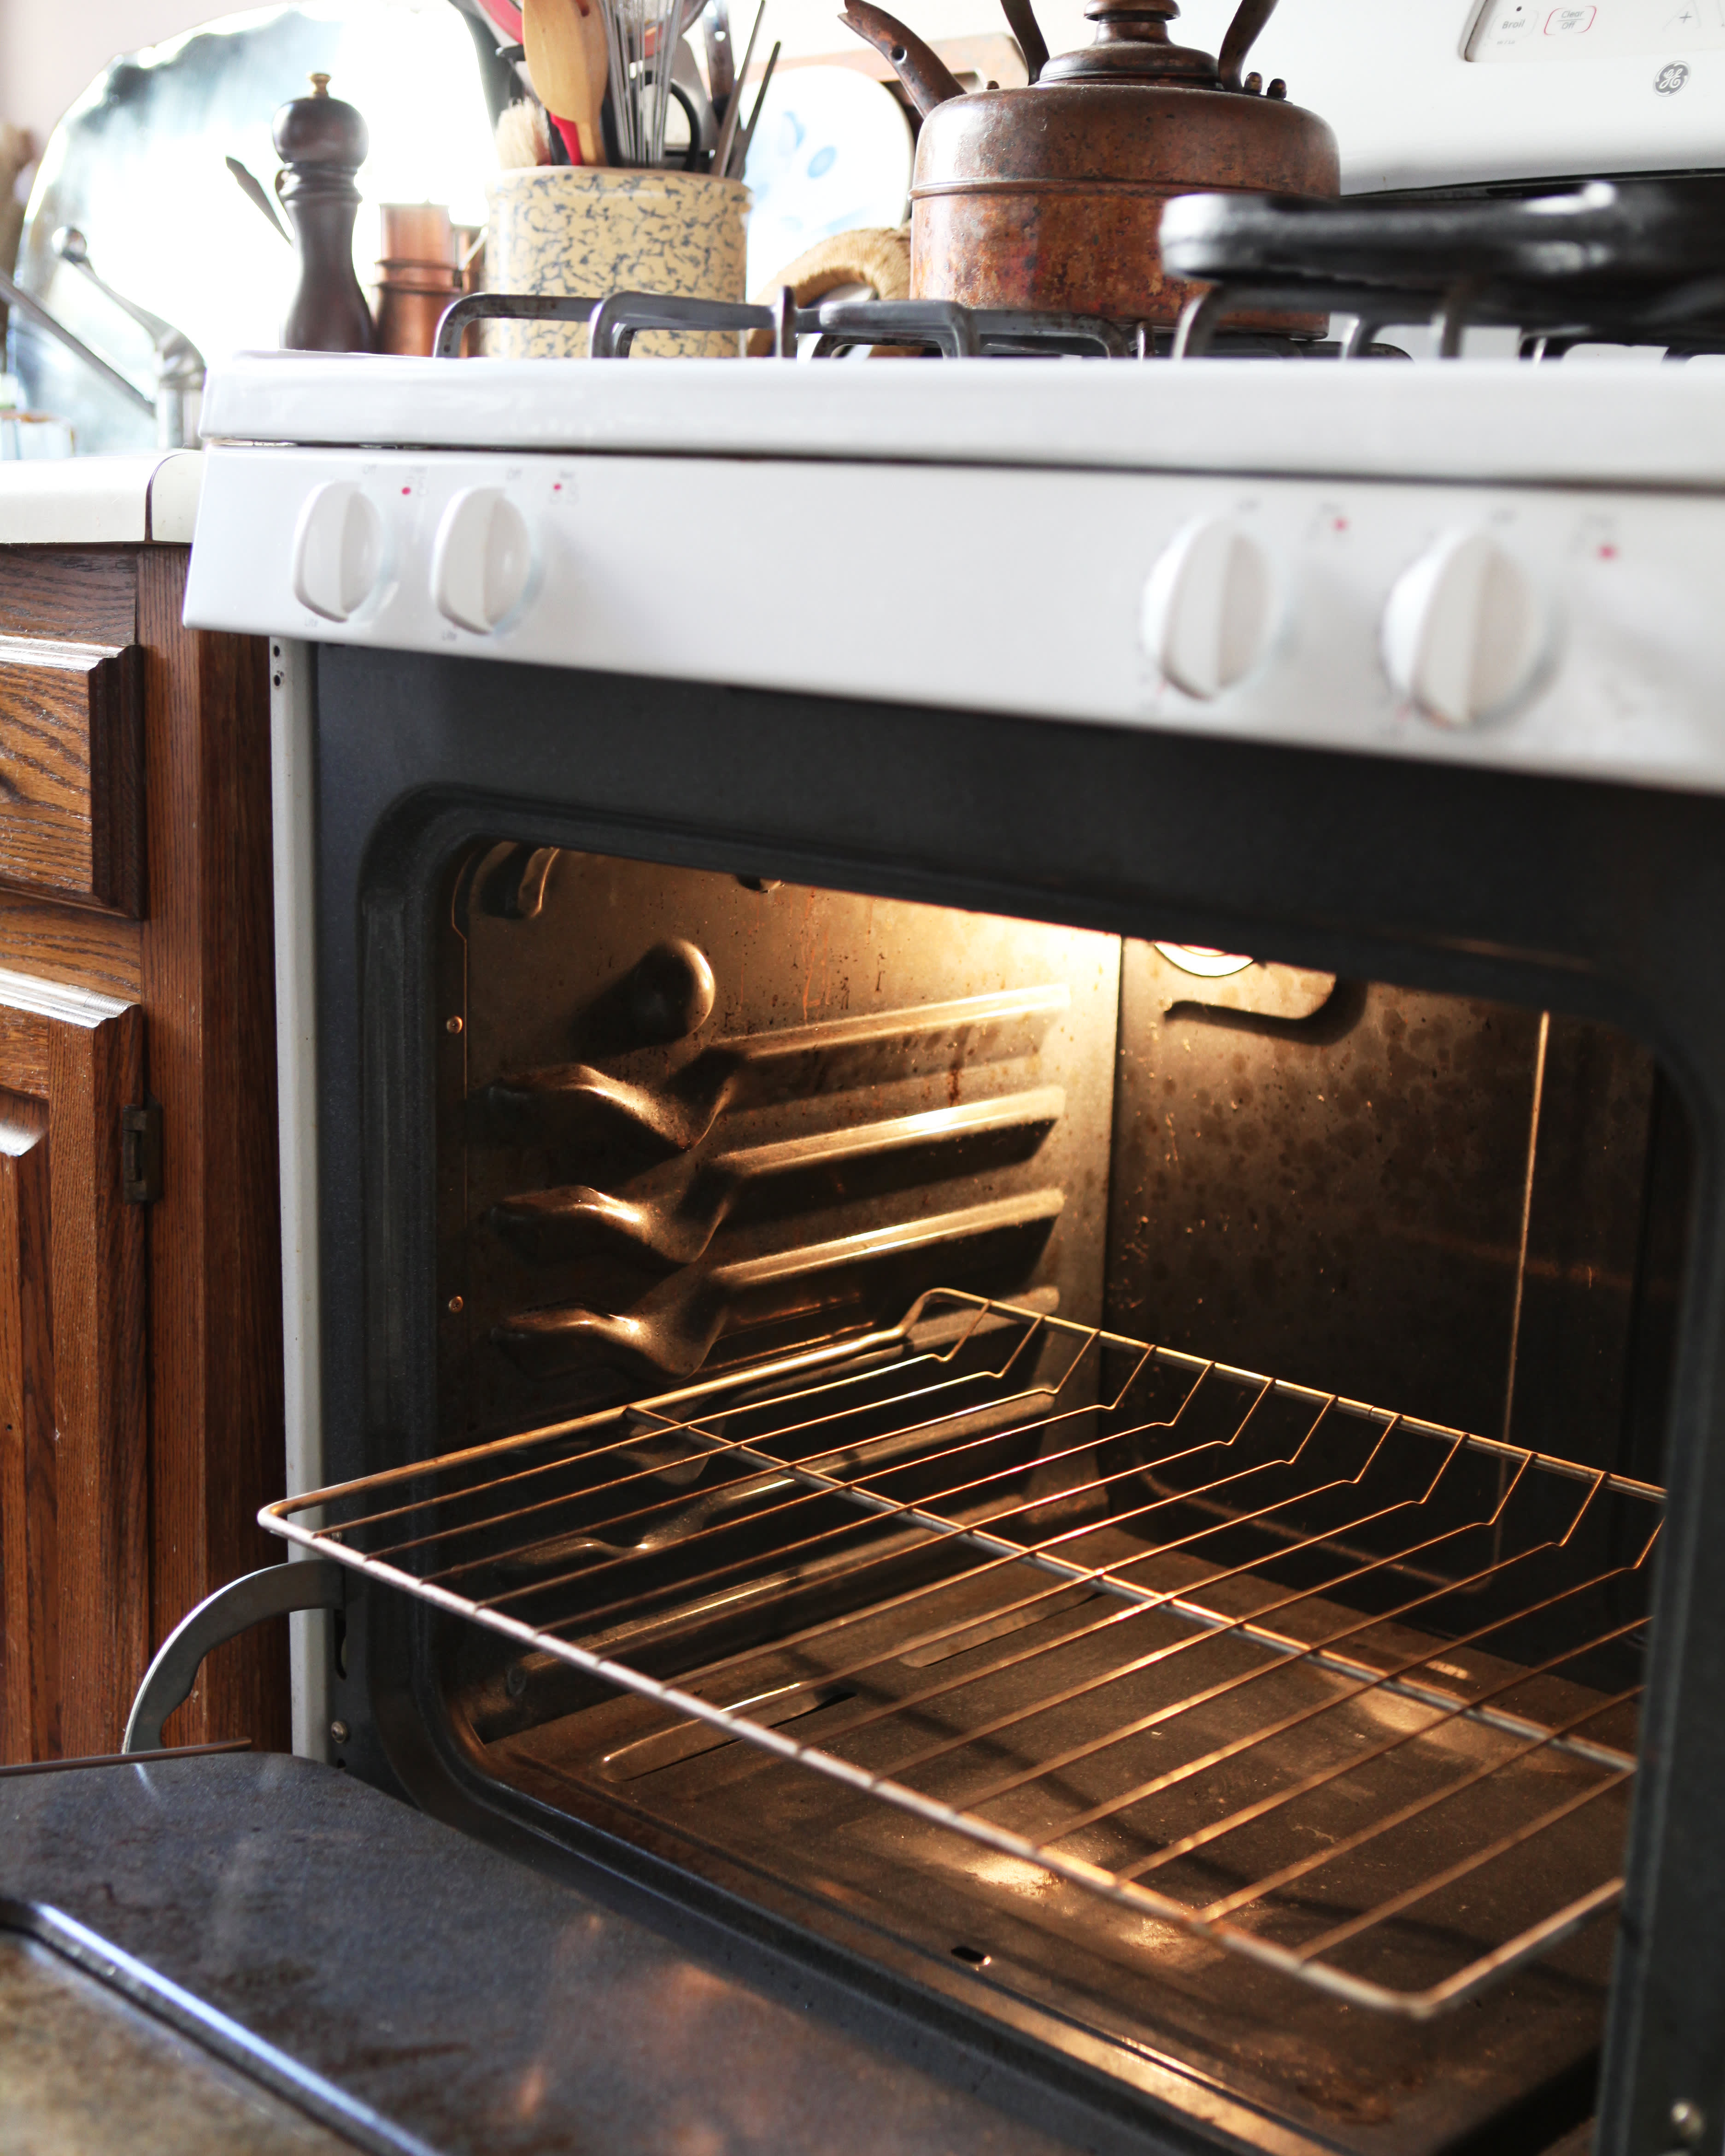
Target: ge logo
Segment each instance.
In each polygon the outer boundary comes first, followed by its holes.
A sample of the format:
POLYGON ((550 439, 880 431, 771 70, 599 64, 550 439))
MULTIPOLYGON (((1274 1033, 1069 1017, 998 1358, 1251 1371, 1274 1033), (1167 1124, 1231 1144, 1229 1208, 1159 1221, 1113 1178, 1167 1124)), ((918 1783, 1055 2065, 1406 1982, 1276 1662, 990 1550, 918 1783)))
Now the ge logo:
POLYGON ((1671 97, 1681 90, 1689 78, 1691 69, 1686 64, 1674 63, 1664 66, 1656 77, 1653 85, 1656 94, 1671 97))

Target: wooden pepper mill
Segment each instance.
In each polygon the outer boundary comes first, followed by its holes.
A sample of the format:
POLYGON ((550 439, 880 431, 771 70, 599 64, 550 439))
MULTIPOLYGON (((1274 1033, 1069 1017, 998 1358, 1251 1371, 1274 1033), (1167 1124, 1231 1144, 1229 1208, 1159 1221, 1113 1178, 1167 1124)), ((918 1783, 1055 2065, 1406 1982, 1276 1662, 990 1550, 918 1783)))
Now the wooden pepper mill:
POLYGON ((353 230, 361 198, 353 177, 369 153, 368 130, 358 110, 327 95, 328 74, 311 74, 312 94, 285 103, 275 115, 272 139, 285 169, 277 176, 277 192, 296 232, 300 280, 284 324, 281 343, 288 349, 333 352, 369 352, 376 349, 376 330, 352 265, 353 230))

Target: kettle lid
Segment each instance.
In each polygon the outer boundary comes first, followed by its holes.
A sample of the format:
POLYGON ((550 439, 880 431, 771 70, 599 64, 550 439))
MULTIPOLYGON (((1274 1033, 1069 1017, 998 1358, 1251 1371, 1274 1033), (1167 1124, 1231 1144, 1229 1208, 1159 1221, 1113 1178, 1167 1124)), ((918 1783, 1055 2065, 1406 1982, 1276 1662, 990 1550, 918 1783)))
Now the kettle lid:
POLYGON ((1222 59, 1171 42, 1166 25, 1180 13, 1178 0, 1088 0, 1085 17, 1099 26, 1091 45, 1049 60, 1041 69, 1039 81, 1137 81, 1209 89, 1239 89, 1239 62, 1275 5, 1275 0, 1242 0, 1224 41, 1222 59))

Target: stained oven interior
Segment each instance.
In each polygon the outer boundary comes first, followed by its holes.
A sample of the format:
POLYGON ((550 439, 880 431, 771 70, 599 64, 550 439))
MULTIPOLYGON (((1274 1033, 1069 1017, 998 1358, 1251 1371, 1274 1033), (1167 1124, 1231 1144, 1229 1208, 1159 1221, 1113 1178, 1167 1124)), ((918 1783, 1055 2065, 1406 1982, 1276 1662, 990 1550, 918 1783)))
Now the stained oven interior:
POLYGON ((1690 1167, 1683 1114, 1647 1050, 1606 1025, 1199 950, 680 867, 480 839, 455 864, 439 906, 434 1012, 440 1459, 374 1477, 317 1522, 429 1602, 425 1649, 451 1740, 491 1792, 546 1830, 574 1820, 930 1984, 1197 2118, 1232 2102, 1327 2148, 1539 2148, 1588 2112, 1609 1980, 1661 1504, 1661 1447, 1690 1167))

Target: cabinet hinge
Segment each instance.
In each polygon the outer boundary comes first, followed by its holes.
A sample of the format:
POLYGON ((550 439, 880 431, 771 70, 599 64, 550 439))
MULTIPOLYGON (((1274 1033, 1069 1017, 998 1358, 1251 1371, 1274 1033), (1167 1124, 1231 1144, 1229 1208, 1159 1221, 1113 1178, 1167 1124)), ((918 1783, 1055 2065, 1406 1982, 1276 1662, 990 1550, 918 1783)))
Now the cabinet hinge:
POLYGON ((121 1108, 121 1183, 124 1199, 131 1204, 151 1204, 162 1197, 162 1116, 160 1103, 151 1102, 121 1108))

